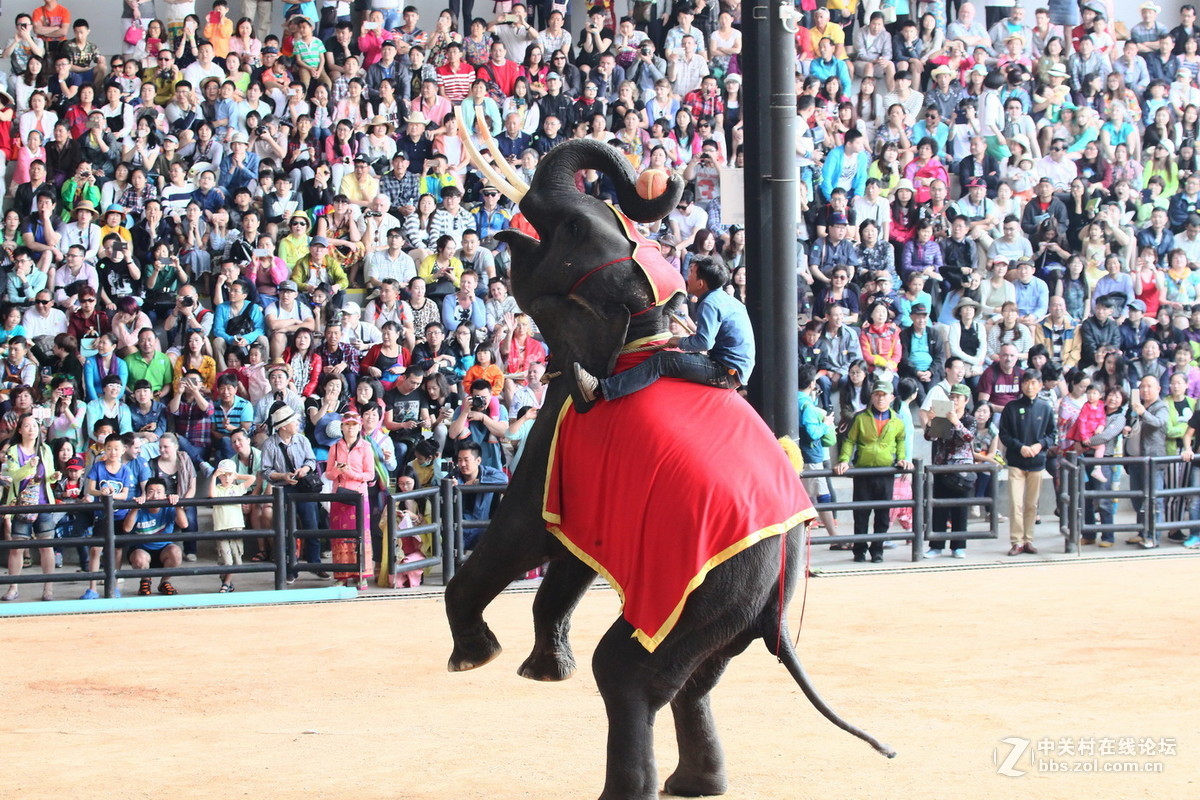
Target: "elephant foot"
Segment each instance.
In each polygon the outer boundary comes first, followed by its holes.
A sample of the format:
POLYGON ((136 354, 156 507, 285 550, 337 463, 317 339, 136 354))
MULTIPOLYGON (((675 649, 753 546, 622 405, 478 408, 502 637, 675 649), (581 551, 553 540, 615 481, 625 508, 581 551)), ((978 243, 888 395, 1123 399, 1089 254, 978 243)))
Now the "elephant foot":
POLYGON ((532 680, 550 682, 564 681, 573 676, 576 670, 576 663, 569 648, 564 651, 533 651, 517 671, 520 676, 532 680))
POLYGON ((496 658, 503 651, 497 639, 487 626, 483 623, 478 631, 468 635, 456 636, 454 648, 448 664, 448 671, 453 672, 459 672, 471 670, 483 666, 496 658))
POLYGON ((723 771, 712 773, 687 773, 678 770, 665 781, 664 792, 668 795, 687 797, 698 797, 723 795, 727 790, 727 780, 723 771))

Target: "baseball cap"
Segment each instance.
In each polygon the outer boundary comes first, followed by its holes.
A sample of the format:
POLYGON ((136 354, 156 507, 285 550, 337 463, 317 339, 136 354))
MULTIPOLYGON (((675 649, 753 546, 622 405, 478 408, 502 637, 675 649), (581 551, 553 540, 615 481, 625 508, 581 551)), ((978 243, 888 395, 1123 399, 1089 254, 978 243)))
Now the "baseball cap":
POLYGON ((66 467, 68 469, 79 469, 81 470, 85 468, 85 463, 83 457, 79 456, 74 456, 67 462, 66 467))
POLYGON ((287 291, 298 292, 298 285, 293 280, 283 280, 278 286, 278 291, 282 292, 287 291))
POLYGON ((314 236, 310 241, 310 246, 328 246, 328 240, 323 236, 314 236))
POLYGON ((1144 302, 1140 299, 1135 299, 1128 304, 1129 309, 1135 309, 1144 313, 1146 310, 1146 306, 1144 302))
POLYGON ((966 183, 967 188, 986 187, 986 179, 977 176, 969 178, 966 183))
POLYGON ((964 384, 956 384, 951 388, 950 393, 952 395, 961 395, 970 398, 971 394, 969 387, 964 384))
POLYGON ((262 47, 261 52, 264 54, 278 54, 280 51, 279 47, 274 45, 269 45, 262 47))
POLYGON ((830 216, 830 225, 848 225, 848 220, 846 215, 839 213, 835 213, 830 216))
POLYGON ((915 303, 910 309, 909 316, 922 315, 928 316, 929 311, 925 304, 921 303, 915 303))
POLYGON ((872 394, 877 393, 882 393, 889 394, 893 393, 893 387, 891 383, 892 382, 880 380, 875 382, 872 389, 872 394))

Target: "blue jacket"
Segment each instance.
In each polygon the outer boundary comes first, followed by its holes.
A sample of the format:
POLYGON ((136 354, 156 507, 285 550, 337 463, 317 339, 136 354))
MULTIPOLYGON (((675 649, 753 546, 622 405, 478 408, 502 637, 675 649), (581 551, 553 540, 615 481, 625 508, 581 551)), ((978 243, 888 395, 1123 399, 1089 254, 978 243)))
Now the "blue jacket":
POLYGON ((731 295, 719 288, 707 293, 699 302, 696 333, 680 340, 679 347, 686 352, 707 352, 711 359, 733 370, 741 384, 746 384, 755 364, 755 342, 746 307, 731 295))
MULTIPOLYGON (((101 377, 99 373, 99 367, 98 356, 92 356, 85 361, 83 378, 84 382, 85 399, 90 402, 102 396, 101 377)), ((110 374, 117 374, 121 380, 123 391, 128 389, 128 367, 123 360, 114 355, 113 360, 115 368, 110 374)))
MULTIPOLYGON (((822 167, 821 188, 823 196, 828 201, 842 173, 845 156, 844 146, 839 146, 830 150, 826 156, 822 167)), ((864 151, 857 154, 859 162, 855 175, 852 187, 847 190, 850 198, 864 194, 870 160, 869 154, 864 151)))
POLYGON ((822 441, 827 434, 833 430, 833 426, 825 421, 825 413, 817 406, 813 397, 801 390, 798 394, 799 420, 799 430, 798 442, 805 464, 822 464, 826 459, 827 448, 822 441))
POLYGON ((259 164, 260 160, 258 155, 252 152, 247 152, 243 166, 234 168, 232 154, 225 155, 222 159, 218 173, 218 185, 221 189, 231 192, 238 188, 252 186, 258 179, 259 164))
POLYGON ((237 314, 231 314, 231 307, 229 302, 222 303, 216 308, 212 330, 212 335, 225 340, 227 344, 232 344, 234 336, 227 332, 228 323, 249 308, 250 318, 253 328, 249 333, 241 334, 244 339, 251 344, 260 337, 265 335, 263 312, 261 306, 246 299, 242 311, 237 314))

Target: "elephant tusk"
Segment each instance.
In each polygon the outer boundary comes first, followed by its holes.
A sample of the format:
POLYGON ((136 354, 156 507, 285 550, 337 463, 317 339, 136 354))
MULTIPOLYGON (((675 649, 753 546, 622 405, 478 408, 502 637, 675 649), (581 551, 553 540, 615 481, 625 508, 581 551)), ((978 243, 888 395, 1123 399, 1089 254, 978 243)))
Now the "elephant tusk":
POLYGON ((465 123, 460 106, 455 108, 454 112, 458 125, 458 133, 470 157, 471 161, 484 175, 487 180, 496 186, 498 190, 513 202, 519 204, 525 193, 514 188, 501 174, 497 172, 495 166, 487 161, 485 159, 471 138, 468 127, 465 123))
MULTIPOLYGON (((497 158, 494 165, 504 176, 513 188, 523 196, 527 193, 529 187, 505 159, 497 158)), ((498 147, 486 124, 486 118, 482 115, 478 115, 476 122, 482 141, 491 153, 498 153, 498 147)))

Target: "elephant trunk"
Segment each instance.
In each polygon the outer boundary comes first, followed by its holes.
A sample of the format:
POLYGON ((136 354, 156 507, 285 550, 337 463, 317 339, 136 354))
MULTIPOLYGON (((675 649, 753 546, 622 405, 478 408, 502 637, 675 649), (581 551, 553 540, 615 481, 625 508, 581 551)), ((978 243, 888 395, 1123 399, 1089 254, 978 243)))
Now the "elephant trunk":
POLYGON ((656 222, 667 216, 677 203, 685 184, 680 176, 672 174, 663 193, 654 198, 646 199, 637 193, 637 176, 628 160, 615 148, 594 140, 571 140, 556 147, 543 158, 532 178, 529 190, 521 202, 521 212, 542 233, 547 233, 556 212, 561 210, 567 194, 578 194, 574 176, 581 170, 595 169, 609 176, 616 188, 618 201, 622 212, 632 220, 647 223, 656 222))

